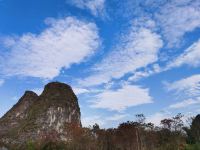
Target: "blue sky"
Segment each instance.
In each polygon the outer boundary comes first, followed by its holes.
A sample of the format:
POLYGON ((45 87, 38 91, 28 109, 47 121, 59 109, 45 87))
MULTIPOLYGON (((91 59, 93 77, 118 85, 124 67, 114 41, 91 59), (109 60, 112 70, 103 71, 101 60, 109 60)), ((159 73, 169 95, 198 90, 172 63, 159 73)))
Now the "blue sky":
POLYGON ((81 0, 28 0, 0 0, 0 113, 0 117, 13 106, 26 90, 32 90, 40 94, 45 84, 52 81, 60 81, 71 85, 78 97, 82 115, 82 122, 84 126, 92 125, 96 122, 103 127, 114 127, 120 122, 135 119, 135 114, 144 113, 148 121, 150 121, 158 125, 161 119, 173 116, 179 112, 185 114, 185 118, 200 113, 200 107, 200 0, 194 0, 81 0))

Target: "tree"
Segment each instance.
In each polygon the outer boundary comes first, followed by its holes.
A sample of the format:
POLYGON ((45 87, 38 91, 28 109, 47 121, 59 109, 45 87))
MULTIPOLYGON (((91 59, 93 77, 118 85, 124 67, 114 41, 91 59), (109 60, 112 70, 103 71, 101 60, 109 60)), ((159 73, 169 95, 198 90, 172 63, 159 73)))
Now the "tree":
POLYGON ((172 126, 173 125, 172 127, 175 132, 180 132, 182 130, 183 124, 183 120, 182 122, 183 115, 180 113, 179 113, 174 117, 173 118, 172 126))
POLYGON ((146 117, 145 118, 144 114, 137 114, 135 115, 136 117, 136 122, 137 122, 141 125, 145 123, 146 117))
POLYGON ((171 130, 172 125, 173 121, 172 119, 163 119, 162 121, 161 119, 161 124, 163 127, 164 128, 170 130, 171 130))
POLYGON ((117 129, 117 140, 119 144, 120 142, 120 145, 121 149, 125 149, 134 150, 141 150, 141 136, 139 132, 139 128, 138 123, 134 122, 126 121, 128 122, 122 123, 120 124, 117 129))
POLYGON ((96 123, 93 125, 92 131, 95 133, 100 130, 100 126, 96 123))
POLYGON ((192 137, 190 137, 193 141, 195 143, 200 143, 200 114, 196 116, 192 122, 191 129, 191 135, 190 136, 192 137))
POLYGON ((185 142, 184 142, 185 140, 182 133, 182 129, 183 123, 182 119, 183 115, 181 115, 180 113, 178 114, 172 118, 165 119, 161 120, 161 125, 164 127, 157 133, 160 133, 159 137, 158 141, 159 140, 160 147, 163 147, 160 149, 166 149, 175 150, 180 148, 185 142))

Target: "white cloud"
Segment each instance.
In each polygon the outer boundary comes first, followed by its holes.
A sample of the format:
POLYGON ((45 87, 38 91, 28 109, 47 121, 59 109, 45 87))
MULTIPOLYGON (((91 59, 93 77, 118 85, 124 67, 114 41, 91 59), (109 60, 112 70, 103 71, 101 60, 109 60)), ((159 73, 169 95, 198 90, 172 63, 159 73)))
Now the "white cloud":
POLYGON ((3 85, 5 81, 2 79, 0 79, 0 86, 2 86, 3 85))
POLYGON ((184 0, 175 0, 177 1, 172 1, 165 4, 164 6, 160 7, 160 12, 156 14, 156 18, 158 22, 162 29, 162 32, 164 36, 168 42, 168 46, 171 47, 178 44, 181 40, 185 33, 190 32, 200 27, 200 1, 196 0, 192 1, 184 0))
POLYGON ((9 76, 16 75, 36 77, 45 78, 51 79, 59 75, 61 68, 68 68, 75 63, 79 63, 89 56, 94 53, 97 48, 99 44, 99 40, 97 26, 93 23, 83 22, 71 17, 68 17, 63 19, 48 19, 46 22, 48 23, 49 27, 39 34, 33 34, 29 33, 25 34, 20 37, 11 37, 4 39, 4 46, 7 52, 4 54, 2 62, 0 64, 1 73, 9 76))
POLYGON ((82 124, 84 127, 88 127, 94 125, 96 123, 102 127, 102 126, 104 127, 108 127, 109 124, 113 122, 121 121, 129 115, 127 114, 115 114, 112 116, 107 117, 95 115, 93 116, 86 116, 82 118, 82 124))
POLYGON ((180 66, 185 64, 191 66, 196 67, 200 65, 200 40, 199 40, 193 44, 182 53, 184 54, 182 54, 175 59, 174 61, 170 62, 168 66, 166 67, 170 68, 175 67, 180 67, 180 66))
MULTIPOLYGON (((191 32, 200 27, 200 1, 198 0, 140 0, 142 1, 126 0, 122 1, 118 0, 114 0, 114 2, 113 2, 118 8, 116 11, 115 7, 112 11, 113 13, 116 17, 124 17, 129 21, 130 19, 142 16, 148 16, 154 18, 156 25, 157 29, 160 30, 163 36, 167 42, 168 47, 178 46, 180 43, 184 41, 183 38, 186 33, 191 32)), ((112 6, 111 9, 113 9, 112 6)))
POLYGON ((31 90, 37 94, 37 95, 41 95, 44 89, 42 88, 36 88, 31 90))
POLYGON ((87 89, 83 88, 79 88, 75 87, 76 88, 73 88, 74 93, 77 95, 85 94, 86 93, 91 92, 87 89))
POLYGON ((157 64, 153 64, 153 65, 147 68, 143 71, 135 71, 133 75, 129 77, 129 81, 136 81, 142 78, 150 76, 154 74, 169 70, 170 69, 177 67, 179 67, 183 65, 187 65, 189 66, 196 67, 200 66, 200 40, 198 40, 198 41, 194 43, 189 47, 181 54, 173 60, 168 62, 166 66, 165 67, 161 67, 157 64))
POLYGON ((81 84, 89 86, 90 85, 96 85, 104 83, 106 83, 112 79, 114 78, 117 79, 123 77, 125 74, 133 72, 140 68, 145 67, 150 64, 157 61, 158 59, 158 52, 162 45, 163 44, 160 36, 149 29, 141 27, 142 28, 136 28, 132 27, 128 35, 124 34, 120 40, 119 44, 117 45, 115 49, 111 52, 99 63, 94 66, 94 72, 92 75, 85 79, 80 82, 81 84))
POLYGON ((90 10, 90 12, 95 16, 99 16, 97 15, 103 16, 105 12, 105 0, 71 0, 70 2, 71 4, 76 6, 77 7, 82 9, 86 9, 90 10))
POLYGON ((153 102, 152 98, 149 94, 149 90, 135 85, 130 85, 126 84, 128 85, 123 85, 120 89, 114 90, 106 90, 98 94, 94 97, 95 99, 95 100, 91 102, 91 107, 96 108, 101 108, 111 110, 122 111, 129 107, 135 106, 143 104, 151 103, 153 102))
MULTIPOLYGON (((161 120, 166 119, 172 118, 178 114, 171 113, 166 111, 160 111, 162 112, 157 112, 154 114, 153 114, 148 117, 147 118, 147 122, 151 122, 155 124, 156 126, 160 126, 161 120)), ((185 112, 183 118, 182 116, 182 120, 186 126, 187 120, 187 119, 194 116, 195 115, 197 115, 193 112, 185 112)))
POLYGON ((154 74, 159 73, 165 70, 166 69, 162 68, 157 64, 153 64, 151 67, 150 69, 150 67, 145 69, 144 71, 138 71, 134 72, 134 74, 127 79, 130 81, 136 81, 142 78, 147 77, 148 77, 154 74))
POLYGON ((96 123, 101 126, 106 126, 110 123, 114 121, 115 123, 115 121, 119 121, 123 119, 129 115, 125 114, 115 114, 115 115, 107 117, 96 115, 92 116, 88 116, 82 117, 82 124, 84 127, 88 127, 94 125, 96 123))
POLYGON ((159 113, 156 113, 148 117, 147 118, 147 122, 150 122, 157 126, 159 126, 161 121, 162 120, 168 118, 170 118, 170 115, 167 113, 161 112, 157 112, 159 113))
POLYGON ((200 104, 200 97, 199 97, 192 99, 188 99, 174 104, 170 105, 169 108, 176 109, 178 109, 190 106, 196 104, 200 104))
POLYGON ((110 117, 107 117, 106 120, 111 121, 118 121, 123 119, 129 115, 126 114, 116 114, 110 117))
POLYGON ((83 117, 81 123, 82 121, 82 125, 85 127, 88 127, 94 125, 96 123, 101 126, 105 124, 105 123, 101 117, 99 116, 93 116, 89 117, 83 117))
POLYGON ((176 91, 176 94, 179 94, 184 95, 190 97, 199 96, 200 94, 200 74, 195 74, 197 75, 193 75, 189 77, 176 81, 172 83, 166 83, 166 86, 169 91, 176 91))

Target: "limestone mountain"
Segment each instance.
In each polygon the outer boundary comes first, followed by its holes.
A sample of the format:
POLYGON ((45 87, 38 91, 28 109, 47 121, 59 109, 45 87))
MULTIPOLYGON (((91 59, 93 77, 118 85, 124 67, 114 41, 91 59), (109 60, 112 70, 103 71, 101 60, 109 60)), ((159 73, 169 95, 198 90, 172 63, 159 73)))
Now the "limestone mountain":
POLYGON ((24 95, 20 99, 17 104, 12 107, 0 120, 0 143, 11 145, 20 144, 24 143, 28 141, 35 141, 47 135, 52 135, 52 133, 61 141, 66 141, 70 140, 69 130, 67 128, 69 124, 74 124, 81 127, 80 114, 80 110, 77 98, 72 89, 69 85, 62 83, 57 82, 53 82, 46 85, 42 94, 38 96, 37 94, 31 91, 26 91, 24 95))
POLYGON ((24 120, 27 116, 27 112, 31 105, 33 104, 34 100, 38 98, 37 94, 34 94, 36 93, 30 91, 26 91, 25 93, 20 99, 17 104, 13 106, 13 108, 6 113, 0 120, 0 135, 8 133, 11 128, 14 128, 19 127, 20 123, 20 121, 24 120))

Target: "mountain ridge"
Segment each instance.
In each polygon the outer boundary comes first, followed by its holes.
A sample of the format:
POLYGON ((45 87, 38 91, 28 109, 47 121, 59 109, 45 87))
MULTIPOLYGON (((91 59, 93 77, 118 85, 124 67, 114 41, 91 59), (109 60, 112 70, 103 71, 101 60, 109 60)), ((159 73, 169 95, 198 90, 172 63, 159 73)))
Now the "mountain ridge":
POLYGON ((18 144, 22 144, 28 141, 35 141, 41 139, 43 135, 51 134, 53 132, 60 141, 67 141, 71 139, 68 133, 67 124, 76 124, 77 126, 81 126, 81 122, 80 117, 81 115, 78 100, 72 89, 69 85, 63 83, 57 82, 51 82, 46 85, 42 94, 38 96, 37 94, 31 91, 26 91, 16 104, 0 119, 0 143, 4 143, 9 145, 18 144))

